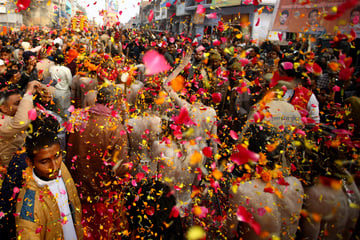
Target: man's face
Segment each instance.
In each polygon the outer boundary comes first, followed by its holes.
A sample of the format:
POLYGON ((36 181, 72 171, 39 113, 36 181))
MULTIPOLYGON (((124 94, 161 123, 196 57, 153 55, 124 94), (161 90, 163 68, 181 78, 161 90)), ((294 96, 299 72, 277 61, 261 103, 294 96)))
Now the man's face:
POLYGON ((27 64, 35 66, 37 62, 37 60, 34 56, 30 56, 30 57, 27 64))
POLYGON ((2 75, 6 73, 7 69, 8 68, 4 65, 1 65, 0 68, 0 75, 2 75))
POLYGON ((21 49, 18 53, 18 58, 20 61, 23 60, 23 52, 21 49))
POLYGON ((202 60, 203 56, 203 51, 199 51, 195 53, 194 58, 198 61, 202 60))
POLYGON ((32 162, 28 158, 27 162, 29 166, 34 168, 34 171, 39 178, 46 180, 51 180, 56 179, 59 175, 60 168, 62 161, 62 152, 60 146, 60 144, 54 144, 48 147, 42 148, 36 152, 34 152, 34 158, 32 162))
POLYGON ((170 44, 172 45, 169 45, 168 51, 171 53, 173 53, 177 50, 176 49, 174 44, 170 44))
POLYGON ((279 20, 281 25, 285 24, 288 17, 288 15, 286 14, 281 14, 279 20))
POLYGON ((309 25, 316 25, 318 23, 318 19, 319 13, 317 12, 312 12, 309 17, 308 21, 309 25))
POLYGON ((354 11, 351 15, 351 23, 353 24, 357 24, 359 23, 360 13, 359 11, 354 11))
POLYGON ((51 102, 50 101, 52 100, 52 95, 49 91, 45 90, 44 89, 41 93, 41 101, 43 104, 47 104, 51 102))
POLYGON ((10 58, 10 54, 7 52, 2 52, 1 55, 1 59, 6 60, 10 58))
POLYGON ((7 115, 11 116, 15 116, 16 113, 20 102, 21 101, 21 97, 20 94, 12 94, 8 99, 2 106, 1 104, 1 111, 7 115))
POLYGON ((220 67, 221 63, 221 60, 215 59, 213 62, 213 67, 216 68, 220 67))

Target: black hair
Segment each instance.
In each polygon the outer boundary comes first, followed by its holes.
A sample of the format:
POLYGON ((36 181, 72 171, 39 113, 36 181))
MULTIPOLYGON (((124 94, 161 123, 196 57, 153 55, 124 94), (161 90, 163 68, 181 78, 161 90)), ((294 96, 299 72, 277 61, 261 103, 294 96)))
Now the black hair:
POLYGON ((10 48, 8 47, 3 47, 0 51, 1 53, 5 53, 3 52, 11 54, 12 52, 10 48))
POLYGON ((19 90, 15 89, 10 89, 12 90, 8 90, 2 91, 0 93, 0 106, 6 103, 6 102, 9 98, 11 96, 16 94, 20 94, 19 90))
POLYGON ((65 62, 65 58, 63 54, 60 52, 56 52, 54 59, 55 64, 63 64, 65 62))
POLYGON ((355 12, 360 12, 360 6, 356 6, 355 8, 351 10, 350 16, 353 16, 351 15, 355 12))
POLYGON ((294 67, 291 69, 289 69, 285 70, 282 65, 282 63, 286 62, 290 62, 290 63, 294 64, 294 61, 292 59, 286 58, 284 58, 280 60, 278 64, 279 68, 281 67, 284 72, 285 72, 288 77, 295 77, 296 75, 296 73, 294 67))
POLYGON ((173 240, 182 240, 184 239, 181 221, 179 216, 172 216, 173 209, 176 204, 176 197, 173 195, 169 186, 159 181, 151 180, 150 181, 141 183, 135 188, 131 190, 126 200, 127 216, 131 230, 136 232, 136 235, 143 239, 149 239, 158 240, 162 239, 173 240))
POLYGON ((266 125, 261 125, 261 128, 259 125, 251 124, 245 135, 249 143, 248 149, 256 153, 262 153, 266 154, 267 162, 267 167, 274 170, 275 164, 279 160, 279 156, 285 145, 283 135, 277 128, 270 126, 266 125), (267 151, 267 145, 273 144, 278 141, 277 147, 272 151, 267 151))
POLYGON ((289 11, 287 10, 283 10, 281 13, 281 15, 285 15, 289 16, 289 11))
POLYGON ((318 15, 320 11, 319 10, 315 8, 316 9, 311 10, 308 15, 308 18, 310 18, 311 14, 314 12, 316 12, 318 15))
POLYGON ((24 51, 23 56, 24 61, 27 62, 30 58, 32 56, 36 57, 36 54, 34 52, 28 51, 24 51))
POLYGON ((116 101, 117 97, 117 95, 116 88, 112 85, 104 86, 100 85, 98 88, 97 97, 97 103, 101 104, 106 105, 110 104, 116 101))
POLYGON ((34 152, 43 148, 52 146, 56 144, 61 144, 57 135, 60 128, 59 124, 55 117, 51 115, 45 114, 41 114, 32 122, 25 141, 25 146, 27 155, 32 162, 35 156, 34 152))

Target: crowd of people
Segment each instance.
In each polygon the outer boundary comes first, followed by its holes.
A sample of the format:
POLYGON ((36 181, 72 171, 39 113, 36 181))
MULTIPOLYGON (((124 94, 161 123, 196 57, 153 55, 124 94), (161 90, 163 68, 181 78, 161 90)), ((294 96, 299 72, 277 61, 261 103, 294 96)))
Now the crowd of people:
POLYGON ((191 36, 135 29, 121 29, 117 26, 107 29, 97 28, 84 32, 61 29, 48 31, 29 28, 20 32, 11 31, 0 37, 0 187, 0 235, 2 239, 148 239, 341 239, 359 239, 360 174, 359 170, 360 106, 360 74, 354 36, 339 33, 331 42, 331 46, 314 43, 311 35, 304 35, 286 45, 267 40, 260 43, 241 36, 236 31, 226 30, 220 22, 213 35, 191 36))

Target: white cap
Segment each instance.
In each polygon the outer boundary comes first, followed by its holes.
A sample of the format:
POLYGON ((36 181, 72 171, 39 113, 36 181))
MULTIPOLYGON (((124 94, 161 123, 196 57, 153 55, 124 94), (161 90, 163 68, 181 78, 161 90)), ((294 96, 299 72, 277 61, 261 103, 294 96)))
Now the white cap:
POLYGON ((1 58, 0 60, 0 66, 6 65, 5 64, 5 63, 1 58))

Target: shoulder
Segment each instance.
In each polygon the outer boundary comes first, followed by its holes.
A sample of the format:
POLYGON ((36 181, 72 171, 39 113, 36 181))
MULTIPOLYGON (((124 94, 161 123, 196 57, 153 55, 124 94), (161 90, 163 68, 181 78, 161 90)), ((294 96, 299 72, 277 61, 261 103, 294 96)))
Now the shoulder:
POLYGON ((21 200, 22 201, 18 202, 18 206, 22 207, 18 210, 20 210, 19 217, 20 219, 27 220, 33 222, 35 222, 35 201, 36 191, 33 189, 27 188, 23 188, 25 189, 22 189, 19 196, 21 200), (21 198, 21 196, 23 196, 22 199, 21 198))

